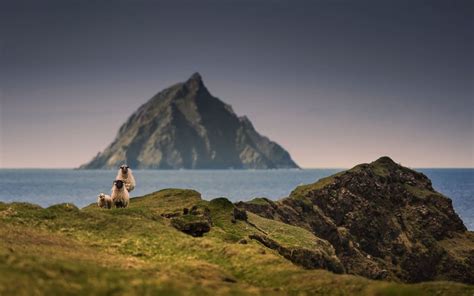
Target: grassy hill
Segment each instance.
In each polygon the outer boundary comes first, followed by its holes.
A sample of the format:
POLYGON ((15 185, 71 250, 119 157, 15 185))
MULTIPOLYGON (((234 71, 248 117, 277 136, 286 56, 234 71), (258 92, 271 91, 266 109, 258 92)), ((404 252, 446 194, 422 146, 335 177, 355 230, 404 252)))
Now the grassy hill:
POLYGON ((0 203, 0 295, 128 295, 132 294, 147 295, 275 295, 284 294, 313 295, 317 294, 352 295, 474 295, 474 286, 450 282, 428 282, 416 284, 405 284, 371 280, 358 276, 338 274, 322 269, 310 269, 318 264, 339 273, 341 267, 331 245, 304 229, 237 210, 232 203, 223 198, 207 201, 202 200, 199 193, 192 190, 168 189, 132 199, 129 209, 100 209, 94 204, 81 209, 69 204, 60 204, 45 208, 25 203, 0 203))

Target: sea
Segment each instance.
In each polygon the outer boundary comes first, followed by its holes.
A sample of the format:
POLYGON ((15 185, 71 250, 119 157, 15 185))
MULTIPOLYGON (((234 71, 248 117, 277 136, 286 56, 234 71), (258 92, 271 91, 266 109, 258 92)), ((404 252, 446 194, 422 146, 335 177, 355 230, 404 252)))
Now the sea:
MULTIPOLYGON (((275 200, 285 197, 298 185, 311 183, 321 178, 337 173, 343 169, 283 169, 279 170, 134 170, 137 186, 130 196, 139 196, 166 188, 183 188, 194 189, 200 192, 203 198, 208 200, 218 197, 226 197, 234 202, 250 200, 255 197, 265 197, 275 200)), ((41 169, 0 169, 0 201, 7 202, 28 202, 37 204, 44 207, 59 203, 72 203, 79 207, 83 207, 91 203, 96 202, 97 196, 100 192, 110 193, 112 182, 116 175, 116 171, 106 170, 41 169)), ((474 230, 474 169, 415 169, 427 175, 431 180, 435 189, 452 199, 455 210, 462 219, 469 230, 474 230)))

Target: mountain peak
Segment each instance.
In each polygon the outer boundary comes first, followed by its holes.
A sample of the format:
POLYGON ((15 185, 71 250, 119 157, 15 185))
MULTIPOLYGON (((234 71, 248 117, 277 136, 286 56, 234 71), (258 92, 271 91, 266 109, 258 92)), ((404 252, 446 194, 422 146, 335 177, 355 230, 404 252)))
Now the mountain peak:
POLYGON ((390 157, 386 156, 383 156, 379 158, 374 162, 377 163, 383 164, 387 164, 391 165, 396 164, 390 157))
POLYGON ((194 72, 190 77, 185 83, 186 86, 191 89, 198 89, 204 86, 204 84, 202 78, 202 77, 199 72, 194 72))
POLYGON ((192 74, 188 80, 188 81, 193 80, 198 81, 202 81, 202 77, 200 73, 198 72, 196 72, 192 74))

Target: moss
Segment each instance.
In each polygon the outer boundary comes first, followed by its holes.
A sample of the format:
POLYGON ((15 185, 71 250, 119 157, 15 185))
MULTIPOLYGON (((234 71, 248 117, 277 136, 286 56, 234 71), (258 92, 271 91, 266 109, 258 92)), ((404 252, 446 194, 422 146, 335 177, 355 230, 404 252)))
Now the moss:
POLYGON ((170 189, 165 189, 140 197, 134 198, 134 203, 130 204, 130 208, 144 208, 165 209, 167 210, 172 209, 176 209, 186 207, 194 204, 197 202, 201 201, 201 197, 200 193, 194 190, 170 189))
POLYGON ((452 234, 453 236, 452 238, 439 241, 439 242, 448 252, 452 256, 462 261, 469 257, 471 254, 466 250, 474 250, 474 232, 469 232, 469 231, 462 234, 452 234))
POLYGON ((216 208, 227 209, 232 209, 234 206, 228 199, 224 197, 219 197, 221 198, 216 198, 210 201, 209 205, 212 207, 216 208))
POLYGON ((248 221, 255 225, 267 235, 284 247, 295 247, 311 249, 317 249, 322 248, 326 250, 332 250, 332 246, 327 242, 317 237, 312 233, 305 229, 287 224, 277 221, 264 218, 252 213, 248 213, 248 221))
POLYGON ((268 199, 259 197, 255 198, 254 198, 248 201, 246 201, 246 203, 258 205, 265 205, 269 204, 269 203, 268 199))
MULTIPOLYGON (((43 209, 37 206, 22 203, 0 204, 0 295, 68 295, 110 295, 114 294, 167 295, 214 295, 233 294, 238 295, 285 294, 397 295, 398 291, 420 295, 430 295, 440 289, 447 295, 472 295, 474 289, 470 286, 446 282, 411 285, 374 281, 351 275, 338 275, 322 270, 306 270, 293 264, 275 252, 252 240, 245 244, 236 243, 252 233, 265 233, 281 245, 314 248, 324 247, 316 237, 306 230, 249 214, 249 223, 240 220, 232 222, 233 205, 225 199, 218 199, 210 202, 202 200, 198 192, 190 190, 169 189, 132 199, 129 208, 105 210, 93 205, 79 210, 63 205, 43 209), (163 218, 161 214, 177 211, 194 206, 201 210, 208 207, 213 224, 211 231, 198 239, 183 233, 171 226, 171 219, 163 218)), ((185 215, 187 219, 195 219, 190 215, 185 215)))
POLYGON ((327 186, 331 184, 335 181, 336 177, 341 176, 344 174, 352 173, 356 173, 368 168, 372 170, 373 173, 379 176, 385 177, 389 176, 390 168, 393 168, 393 166, 398 166, 388 157, 382 157, 377 160, 369 164, 360 164, 346 171, 343 171, 327 177, 319 179, 316 183, 301 185, 295 188, 290 194, 291 198, 299 199, 303 199, 309 192, 322 189, 327 186))
POLYGON ((380 176, 385 177, 389 176, 389 169, 384 166, 380 165, 374 165, 373 167, 372 165, 372 170, 376 175, 380 176))
POLYGON ((320 179, 316 182, 311 184, 301 185, 297 187, 290 193, 290 197, 295 198, 300 198, 305 196, 311 191, 318 190, 323 188, 333 183, 334 182, 336 177, 341 175, 346 172, 340 172, 330 176, 320 179))
POLYGON ((430 196, 431 195, 436 194, 431 191, 427 189, 424 189, 419 187, 406 184, 403 184, 404 188, 414 196, 418 198, 420 198, 424 199, 430 196))

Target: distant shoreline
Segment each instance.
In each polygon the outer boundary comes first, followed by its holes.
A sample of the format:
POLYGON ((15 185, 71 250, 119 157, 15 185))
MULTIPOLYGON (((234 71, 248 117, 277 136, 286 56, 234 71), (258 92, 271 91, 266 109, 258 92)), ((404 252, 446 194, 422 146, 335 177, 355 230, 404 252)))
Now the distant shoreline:
MULTIPOLYGON (((346 167, 316 167, 306 168, 302 167, 300 168, 288 168, 266 169, 134 169, 134 171, 283 171, 290 170, 288 171, 309 170, 323 170, 327 169, 336 170, 346 170, 350 168, 346 167)), ((49 168, 45 167, 37 168, 31 168, 25 167, 13 168, 0 168, 0 170, 67 170, 90 171, 116 171, 113 169, 90 169, 68 168, 49 168)), ((474 167, 414 167, 411 169, 420 170, 429 170, 433 169, 438 170, 474 170, 474 167)))

